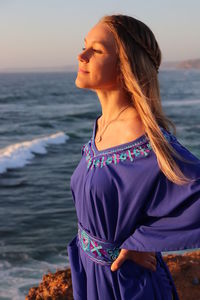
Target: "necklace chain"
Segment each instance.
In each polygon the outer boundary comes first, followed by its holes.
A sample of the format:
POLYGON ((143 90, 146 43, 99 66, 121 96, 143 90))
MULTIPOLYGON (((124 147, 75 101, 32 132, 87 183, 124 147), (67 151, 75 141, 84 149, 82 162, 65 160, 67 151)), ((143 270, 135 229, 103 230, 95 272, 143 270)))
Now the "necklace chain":
POLYGON ((116 120, 117 118, 118 120, 119 115, 126 109, 131 106, 129 105, 128 105, 120 111, 117 116, 117 117, 107 123, 104 129, 101 131, 96 139, 97 142, 100 142, 102 140, 102 136, 104 132, 110 123, 116 120))

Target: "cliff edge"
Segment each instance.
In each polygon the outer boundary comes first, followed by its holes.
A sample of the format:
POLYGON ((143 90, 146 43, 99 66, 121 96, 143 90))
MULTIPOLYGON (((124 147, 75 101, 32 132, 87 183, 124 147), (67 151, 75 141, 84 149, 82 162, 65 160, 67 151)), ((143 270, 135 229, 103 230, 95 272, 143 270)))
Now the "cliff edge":
MULTIPOLYGON (((200 299, 200 250, 181 254, 183 255, 176 255, 172 254, 163 256, 164 260, 168 266, 175 283, 180 300, 195 300, 200 299)), ((73 300, 72 287, 71 276, 71 272, 69 268, 65 270, 60 270, 53 274, 49 273, 43 276, 42 282, 40 283, 38 287, 32 287, 29 291, 28 295, 26 296, 25 300, 73 300)))

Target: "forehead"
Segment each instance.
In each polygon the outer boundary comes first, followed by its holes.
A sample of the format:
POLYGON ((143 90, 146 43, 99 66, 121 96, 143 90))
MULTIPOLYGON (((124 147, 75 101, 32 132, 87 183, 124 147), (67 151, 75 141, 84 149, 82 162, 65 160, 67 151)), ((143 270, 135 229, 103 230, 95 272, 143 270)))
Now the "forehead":
POLYGON ((115 41, 113 33, 112 33, 107 25, 103 23, 97 23, 88 33, 84 39, 87 43, 92 43, 96 42, 101 43, 110 49, 115 49, 115 41))

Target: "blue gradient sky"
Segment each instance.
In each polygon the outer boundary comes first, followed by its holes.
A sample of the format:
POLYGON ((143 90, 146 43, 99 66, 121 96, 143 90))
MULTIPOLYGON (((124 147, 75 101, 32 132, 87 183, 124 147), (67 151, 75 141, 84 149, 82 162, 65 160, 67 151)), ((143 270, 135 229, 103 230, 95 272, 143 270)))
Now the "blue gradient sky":
POLYGON ((0 70, 6 68, 22 68, 62 66, 77 64, 77 55, 83 46, 83 38, 87 33, 104 14, 121 13, 130 15, 139 19, 148 25, 154 33, 159 44, 163 55, 163 61, 169 61, 198 58, 200 57, 200 20, 199 16, 200 8, 200 0, 169 0, 165 1, 159 0, 120 0, 78 0, 0 0, 0 47, 1 51, 0 62, 0 70))

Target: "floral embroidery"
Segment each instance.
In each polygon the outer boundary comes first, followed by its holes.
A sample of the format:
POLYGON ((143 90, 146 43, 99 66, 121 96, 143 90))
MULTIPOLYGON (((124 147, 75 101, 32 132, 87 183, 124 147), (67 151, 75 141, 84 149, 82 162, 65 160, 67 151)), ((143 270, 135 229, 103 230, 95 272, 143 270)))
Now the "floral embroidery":
POLYGON ((151 146, 149 142, 143 145, 135 147, 131 147, 129 146, 125 148, 120 149, 116 149, 112 151, 105 153, 106 154, 101 153, 98 155, 94 156, 94 151, 92 148, 92 141, 87 142, 82 148, 82 154, 85 153, 86 157, 85 156, 87 163, 87 168, 91 167, 91 169, 98 167, 102 168, 103 167, 112 163, 117 164, 122 161, 122 162, 126 160, 134 161, 136 157, 142 157, 148 156, 151 150, 151 146))
MULTIPOLYGON (((117 149, 109 149, 96 154, 93 145, 93 136, 87 143, 83 145, 82 150, 81 148, 82 155, 85 154, 85 158, 87 162, 87 168, 93 170, 91 169, 99 167, 101 168, 112 163, 117 164, 126 160, 130 160, 132 163, 136 158, 140 157, 144 157, 148 156, 152 149, 150 142, 150 141, 145 138, 139 142, 137 143, 132 142, 134 143, 124 146, 120 147, 118 145, 117 149)), ((177 139, 172 135, 166 132, 162 129, 163 134, 168 141, 172 140, 173 141, 177 139)))
POLYGON ((96 262, 103 264, 112 264, 113 261, 117 258, 119 254, 121 249, 115 246, 113 249, 111 243, 109 243, 102 241, 96 239, 91 236, 84 230, 80 227, 78 229, 78 237, 80 242, 80 246, 85 253, 86 254, 93 260, 96 262))

